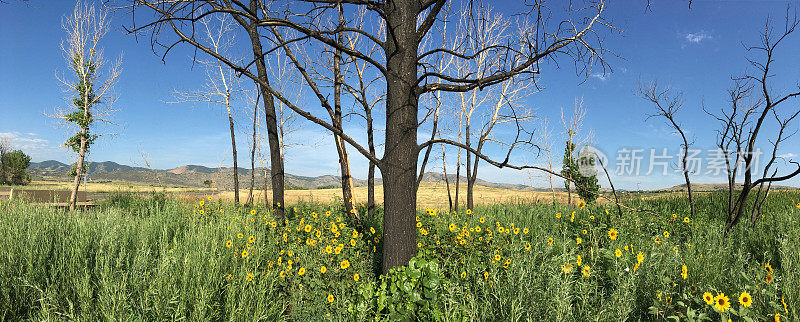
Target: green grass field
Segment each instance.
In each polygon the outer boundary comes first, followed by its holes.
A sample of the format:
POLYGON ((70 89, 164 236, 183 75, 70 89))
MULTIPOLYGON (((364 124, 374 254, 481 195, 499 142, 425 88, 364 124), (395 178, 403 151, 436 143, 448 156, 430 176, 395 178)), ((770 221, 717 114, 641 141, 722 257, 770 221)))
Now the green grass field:
POLYGON ((363 234, 353 230, 336 205, 302 203, 291 206, 287 223, 277 223, 264 209, 238 210, 226 201, 211 200, 189 203, 156 195, 143 199, 121 194, 107 199, 102 207, 83 213, 67 213, 19 201, 1 201, 0 212, 0 320, 211 320, 215 321, 290 320, 381 320, 385 319, 452 320, 606 321, 619 320, 773 320, 778 313, 782 321, 797 321, 800 313, 800 192, 774 192, 766 202, 765 215, 753 228, 741 223, 729 237, 722 239, 725 197, 720 193, 699 196, 697 218, 687 218, 686 200, 676 196, 627 201, 660 214, 624 213, 620 217, 608 206, 575 207, 512 203, 480 206, 470 214, 421 209, 418 213, 419 256, 413 265, 380 278, 374 273, 380 265, 381 229, 379 218, 367 218, 363 234), (713 296, 711 306, 702 298, 707 291, 713 296))

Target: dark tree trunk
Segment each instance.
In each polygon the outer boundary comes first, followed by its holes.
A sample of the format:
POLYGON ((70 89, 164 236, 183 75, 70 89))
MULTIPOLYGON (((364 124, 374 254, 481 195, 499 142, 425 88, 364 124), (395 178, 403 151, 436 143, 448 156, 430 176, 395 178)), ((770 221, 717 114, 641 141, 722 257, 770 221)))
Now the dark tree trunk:
POLYGON ((230 133, 231 142, 232 146, 233 168, 234 192, 234 200, 237 205, 239 202, 239 189, 238 166, 238 160, 236 146, 235 138, 234 123, 231 112, 230 107, 230 103, 229 101, 225 103, 228 105, 228 114, 230 133))
MULTIPOLYGON (((467 196, 466 194, 467 202, 466 209, 473 209, 473 198, 472 189, 473 189, 471 181, 472 181, 472 173, 475 169, 472 169, 471 154, 469 151, 466 151, 466 168, 467 190, 467 196)), ((470 128, 470 118, 468 117, 465 128, 465 144, 467 147, 471 147, 470 128)))
POLYGON ((370 161, 368 169, 367 188, 367 211, 369 219, 374 218, 375 206, 375 164, 370 161))
POLYGON ((250 177, 250 184, 248 196, 247 201, 247 206, 252 206, 254 202, 254 198, 253 193, 255 181, 255 154, 257 142, 257 121, 258 119, 257 114, 260 92, 258 93, 254 108, 253 120, 252 135, 252 142, 250 160, 251 160, 250 177))
POLYGON ((445 152, 444 145, 442 145, 442 153, 443 171, 448 197, 449 207, 449 211, 453 212, 453 199, 451 194, 450 185, 449 179, 447 175, 446 165, 445 152))
MULTIPOLYGON (((374 219, 375 203, 375 172, 376 164, 370 160, 368 169, 367 188, 368 189, 367 196, 367 209, 370 220, 374 219)), ((368 147, 371 154, 376 156, 376 151, 374 141, 373 119, 372 118, 371 109, 368 104, 365 96, 362 104, 365 104, 365 113, 367 124, 368 147)))
POLYGON ((417 255, 416 233, 416 187, 418 154, 417 129, 418 96, 416 92, 417 72, 418 35, 416 31, 417 14, 420 10, 420 3, 416 0, 387 1, 385 7, 388 35, 385 45, 387 64, 386 118, 385 151, 381 166, 384 190, 384 239, 382 271, 385 275, 393 267, 407 265, 410 259, 417 255))
MULTIPOLYGON (((281 152, 281 144, 278 134, 277 120, 274 99, 266 86, 260 86, 264 105, 264 110, 267 135, 270 151, 270 176, 273 196, 272 205, 275 217, 282 222, 284 218, 284 169, 283 158, 281 152)), ((251 41, 253 54, 258 75, 262 82, 269 84, 269 79, 261 43, 256 25, 256 21, 250 21, 250 24, 242 24, 246 28, 251 41)), ((250 10, 253 12, 259 12, 256 1, 250 0, 250 10)), ((265 201, 267 200, 266 191, 265 189, 265 201)))
POLYGON ((76 208, 77 200, 77 194, 79 189, 81 176, 82 176, 83 165, 85 160, 85 156, 87 141, 86 143, 87 129, 83 128, 80 133, 81 135, 81 140, 78 161, 76 165, 76 174, 73 181, 72 190, 70 195, 69 206, 69 210, 73 212, 76 208))
MULTIPOLYGON (((337 150, 339 160, 341 175, 342 194, 346 212, 352 223, 359 229, 361 229, 361 222, 360 217, 354 204, 352 175, 350 170, 349 157, 346 148, 346 143, 340 135, 334 134, 334 138, 337 150)), ((332 116, 332 125, 339 129, 343 129, 342 120, 341 97, 343 79, 341 69, 342 53, 340 49, 335 49, 333 62, 334 76, 334 112, 332 116)), ((344 22, 343 12, 341 4, 337 4, 337 8, 339 13, 339 22, 342 26, 344 22)), ((340 32, 337 36, 337 42, 343 43, 343 37, 340 32)))
POLYGON ((459 146, 458 150, 457 163, 455 177, 454 198, 453 207, 453 211, 457 212, 459 207, 459 199, 460 181, 461 159, 461 149, 459 146))
MULTIPOLYGON (((472 166, 471 172, 471 176, 468 177, 467 195, 468 209, 474 209, 474 189, 475 183, 477 179, 477 170, 480 159, 476 156, 472 166)), ((481 153, 482 142, 478 147, 477 151, 481 153)))

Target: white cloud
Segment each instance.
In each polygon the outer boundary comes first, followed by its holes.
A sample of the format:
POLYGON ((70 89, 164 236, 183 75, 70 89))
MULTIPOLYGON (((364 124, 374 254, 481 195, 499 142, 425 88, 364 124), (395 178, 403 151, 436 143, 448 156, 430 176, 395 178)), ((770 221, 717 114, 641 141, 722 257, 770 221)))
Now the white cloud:
POLYGON ((713 37, 705 32, 701 30, 700 32, 696 33, 689 33, 685 35, 685 39, 690 42, 695 43, 699 43, 703 41, 703 40, 712 39, 713 37))
POLYGON ((798 156, 796 155, 798 154, 791 153, 787 153, 785 154, 777 156, 780 158, 790 158, 798 156))
POLYGON ((608 80, 611 76, 610 74, 602 73, 594 73, 596 74, 591 74, 591 78, 592 77, 596 78, 604 82, 608 80))
POLYGON ((0 138, 4 138, 9 140, 11 144, 13 149, 20 149, 25 151, 32 150, 38 150, 47 148, 49 144, 49 140, 37 138, 35 133, 5 132, 0 132, 0 138))

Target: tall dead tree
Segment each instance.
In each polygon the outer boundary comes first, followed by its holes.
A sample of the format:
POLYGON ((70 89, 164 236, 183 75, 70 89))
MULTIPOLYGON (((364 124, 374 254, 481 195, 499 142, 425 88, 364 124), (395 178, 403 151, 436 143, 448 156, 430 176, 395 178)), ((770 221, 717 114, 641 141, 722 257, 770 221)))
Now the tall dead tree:
MULTIPOLYGON (((322 63, 310 58, 302 51, 292 50, 288 45, 283 48, 286 54, 303 77, 307 85, 315 95, 327 112, 331 120, 331 124, 343 132, 343 120, 342 97, 344 83, 344 78, 348 68, 355 61, 349 57, 345 60, 340 48, 335 47, 330 50, 324 48, 323 53, 331 59, 322 63), (332 84, 333 96, 333 105, 323 93, 325 84, 332 84), (314 68, 319 64, 322 68, 314 68)), ((353 183, 349 156, 345 142, 340 135, 334 133, 333 136, 338 156, 343 204, 348 217, 356 227, 361 228, 361 218, 355 205, 353 190, 353 183)), ((337 14, 335 22, 327 20, 326 24, 331 25, 331 29, 343 28, 345 21, 343 6, 339 3, 335 5, 337 14)), ((335 40, 339 47, 347 46, 344 32, 338 32, 335 36, 335 40)), ((284 36, 275 28, 271 28, 277 42, 284 42, 284 36)), ((356 29, 362 26, 356 24, 356 29)), ((363 18, 358 20, 363 22, 363 18)))
POLYGON ((501 161, 497 161, 462 144, 445 138, 418 142, 418 132, 421 127, 419 115, 433 115, 420 112, 420 97, 438 92, 464 92, 479 88, 487 88, 515 77, 535 78, 546 61, 571 60, 585 78, 596 64, 606 66, 602 56, 608 52, 602 47, 602 37, 594 31, 595 27, 609 25, 602 18, 605 7, 604 1, 592 1, 555 10, 539 2, 527 3, 529 9, 518 16, 530 22, 520 26, 521 33, 504 44, 479 49, 478 52, 491 51, 495 58, 484 77, 473 76, 451 77, 431 64, 438 55, 454 56, 458 59, 474 59, 476 53, 452 51, 441 47, 420 52, 420 47, 433 25, 441 22, 439 16, 447 0, 400 0, 381 2, 369 0, 343 0, 342 5, 366 8, 372 20, 384 24, 386 32, 383 38, 375 37, 374 22, 362 28, 352 28, 350 24, 333 27, 317 23, 320 17, 338 16, 337 1, 322 0, 285 4, 251 0, 248 6, 238 1, 207 0, 191 1, 130 0, 134 9, 155 14, 136 13, 131 32, 149 31, 154 44, 164 46, 166 54, 178 44, 186 43, 225 64, 242 75, 259 82, 266 94, 278 99, 304 118, 338 135, 381 170, 384 190, 384 242, 382 264, 384 273, 393 267, 405 265, 417 254, 416 233, 416 193, 420 152, 433 144, 449 144, 464 148, 493 166, 519 169, 539 167, 513 165, 510 160, 511 150, 529 143, 522 139, 509 142, 501 161), (384 153, 380 158, 338 128, 311 112, 294 104, 271 86, 268 82, 250 69, 250 63, 238 63, 228 57, 217 54, 190 32, 197 20, 208 15, 232 15, 251 34, 256 64, 267 53, 287 48, 289 44, 303 45, 304 51, 311 52, 321 47, 341 50, 343 55, 368 63, 371 69, 382 76, 386 87, 384 153), (353 49, 336 41, 336 36, 341 32, 358 34, 375 43, 380 50, 375 56, 368 56, 366 48, 353 49), (287 30, 298 35, 280 42, 275 38, 272 28, 287 30), (270 40, 273 46, 265 51, 261 44, 260 37, 270 40))
POLYGON ((74 177, 69 202, 69 210, 75 210, 77 203, 77 194, 86 165, 85 161, 92 145, 98 137, 105 134, 97 134, 97 126, 101 124, 114 125, 110 118, 116 110, 114 106, 115 98, 112 91, 121 71, 121 57, 108 67, 100 43, 108 32, 110 24, 107 11, 77 2, 71 16, 64 19, 62 24, 68 36, 61 46, 74 77, 57 76, 68 92, 73 92, 77 95, 71 102, 73 106, 69 108, 58 109, 55 114, 50 116, 61 120, 63 125, 72 124, 78 128, 78 133, 68 139, 64 145, 76 152, 78 159, 74 169, 74 177))
MULTIPOLYGON (((258 108, 261 98, 261 93, 258 89, 258 84, 255 84, 255 98, 251 98, 247 95, 253 108, 252 121, 252 135, 250 155, 250 161, 251 165, 250 170, 250 182, 247 201, 245 206, 248 207, 252 206, 254 202, 254 197, 253 193, 255 182, 255 158, 257 147, 259 142, 257 138, 259 120, 258 113, 258 108)), ((266 189, 264 193, 266 194, 266 189)))
POLYGON ((775 74, 772 68, 776 50, 791 37, 798 25, 797 16, 787 9, 783 30, 775 34, 768 19, 761 35, 759 45, 748 47, 747 51, 756 53, 760 58, 746 58, 754 72, 735 78, 733 89, 729 90, 731 104, 728 110, 723 109, 717 114, 709 113, 723 124, 719 132, 718 145, 725 150, 728 169, 730 196, 729 211, 726 217, 725 236, 739 222, 748 204, 748 197, 753 188, 758 187, 764 194, 758 192, 751 208, 751 225, 758 219, 757 214, 772 183, 790 179, 800 174, 800 163, 790 160, 785 161, 797 167, 794 171, 778 176, 778 170, 774 164, 780 158, 776 155, 780 145, 788 135, 785 130, 789 123, 797 117, 799 111, 795 108, 789 110, 788 115, 782 114, 778 108, 800 97, 800 88, 785 94, 778 94, 773 92, 774 85, 770 82, 775 74), (757 144, 759 137, 770 114, 775 118, 778 130, 772 143, 772 155, 764 167, 759 179, 754 179, 754 172, 758 171, 757 157, 757 144), (736 170, 740 161, 743 173, 743 183, 737 196, 734 192, 735 188, 736 170), (732 158, 727 153, 736 153, 732 158), (745 103, 748 98, 750 103, 745 103))
POLYGON ((694 218, 696 213, 692 187, 689 175, 688 162, 688 158, 689 148, 691 144, 687 139, 686 135, 680 124, 676 119, 676 115, 684 103, 683 93, 672 94, 669 87, 662 89, 659 88, 655 81, 645 87, 640 83, 638 90, 639 96, 655 105, 656 111, 654 114, 649 114, 646 119, 657 117, 664 118, 672 129, 679 134, 682 140, 681 148, 683 153, 681 157, 681 168, 685 181, 687 189, 691 216, 694 218))
MULTIPOLYGON (((464 144, 474 148, 480 153, 488 142, 503 143, 492 135, 492 131, 503 124, 511 122, 518 125, 532 118, 530 112, 522 110, 518 101, 529 94, 528 89, 533 83, 518 81, 513 77, 493 87, 483 90, 476 89, 459 93, 460 110, 458 115, 463 116, 463 134, 464 144), (475 118, 482 118, 475 125, 475 118)), ((456 75, 461 78, 472 74, 483 78, 491 71, 494 57, 491 51, 479 51, 483 48, 490 48, 506 42, 506 38, 514 35, 508 32, 509 20, 494 11, 488 6, 479 6, 469 10, 461 10, 458 29, 454 38, 452 48, 465 52, 476 52, 474 59, 468 60, 460 60, 455 63, 456 75)), ((468 209, 474 209, 474 186, 477 179, 478 166, 480 159, 466 152, 466 177, 467 181, 466 204, 468 209)), ((519 62, 501 62, 513 65, 519 62)))
MULTIPOLYGON (((233 176, 234 202, 239 204, 239 169, 235 133, 234 110, 233 105, 237 95, 242 91, 239 80, 234 71, 215 60, 196 60, 205 67, 206 81, 202 88, 191 91, 172 91, 176 100, 171 103, 202 102, 221 105, 225 107, 228 121, 233 164, 233 176)), ((233 21, 229 16, 217 16, 199 20, 200 30, 210 49, 221 55, 227 55, 236 44, 233 21)))

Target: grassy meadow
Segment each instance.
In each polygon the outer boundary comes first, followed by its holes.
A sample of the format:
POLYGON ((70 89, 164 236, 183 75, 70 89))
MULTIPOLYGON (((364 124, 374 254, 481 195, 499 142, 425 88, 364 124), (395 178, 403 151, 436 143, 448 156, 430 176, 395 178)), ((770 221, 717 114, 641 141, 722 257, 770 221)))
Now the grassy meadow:
POLYGON ((439 209, 420 209, 417 214, 419 254, 412 265, 379 278, 382 229, 379 218, 366 218, 361 233, 352 227, 337 204, 298 202, 287 208, 287 221, 278 223, 261 205, 249 210, 237 208, 227 200, 213 197, 191 202, 156 194, 144 198, 118 192, 93 211, 69 213, 16 200, 0 202, 0 320, 200 320, 225 321, 282 320, 416 320, 609 321, 628 320, 735 321, 798 320, 800 306, 800 191, 773 192, 765 205, 765 216, 752 228, 742 223, 726 238, 722 238, 725 196, 717 192, 698 196, 698 215, 688 217, 685 197, 671 196, 626 201, 634 206, 653 210, 659 215, 625 212, 620 216, 609 205, 572 206, 514 202, 481 205, 455 214, 439 209))

